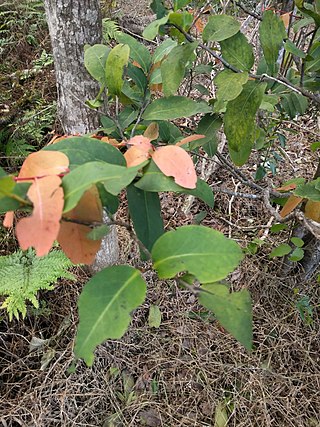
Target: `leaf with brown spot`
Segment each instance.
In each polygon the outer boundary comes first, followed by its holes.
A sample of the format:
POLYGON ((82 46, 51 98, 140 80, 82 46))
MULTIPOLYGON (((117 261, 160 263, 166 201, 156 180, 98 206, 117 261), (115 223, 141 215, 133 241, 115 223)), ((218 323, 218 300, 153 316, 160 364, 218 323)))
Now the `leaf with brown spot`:
POLYGON ((179 146, 190 143, 190 142, 201 139, 206 137, 206 135, 194 134, 195 135, 191 135, 179 141, 174 145, 179 146))
MULTIPOLYGON (((60 231, 57 239, 62 249, 71 261, 76 264, 80 263, 87 264, 92 264, 101 245, 101 240, 91 240, 88 236, 91 230, 89 226, 63 221, 61 221, 60 231)), ((98 191, 95 185, 87 191, 84 194, 76 207, 64 215, 65 218, 91 223, 94 222, 102 222, 102 207, 98 191)))
POLYGON ((153 153, 152 158, 158 167, 164 175, 169 176, 173 176, 176 183, 177 184, 183 187, 192 189, 196 188, 197 178, 194 165, 192 159, 185 150, 180 147, 172 145, 168 145, 158 149, 153 153))
POLYGON ((125 158, 127 163, 127 168, 137 166, 150 158, 150 155, 149 150, 147 151, 142 147, 137 146, 133 146, 128 149, 124 155, 125 158))
POLYGON ((150 141, 155 140, 159 137, 159 127, 158 123, 154 122, 148 126, 143 135, 145 137, 149 139, 150 141))
POLYGON ((300 204, 303 199, 303 198, 292 195, 291 195, 285 204, 280 212, 280 216, 283 218, 287 216, 289 214, 300 204))
POLYGON ((60 220, 62 213, 64 203, 63 190, 60 186, 62 180, 57 176, 47 176, 40 179, 35 179, 33 184, 30 187, 27 194, 30 200, 33 202, 34 208, 31 216, 22 219, 17 223, 16 230, 16 235, 22 250, 25 250, 32 246, 35 248, 37 256, 43 256, 47 254, 52 246, 58 235, 60 227, 60 220))
POLYGON ((309 200, 308 200, 305 207, 305 216, 308 218, 320 223, 320 202, 309 200))

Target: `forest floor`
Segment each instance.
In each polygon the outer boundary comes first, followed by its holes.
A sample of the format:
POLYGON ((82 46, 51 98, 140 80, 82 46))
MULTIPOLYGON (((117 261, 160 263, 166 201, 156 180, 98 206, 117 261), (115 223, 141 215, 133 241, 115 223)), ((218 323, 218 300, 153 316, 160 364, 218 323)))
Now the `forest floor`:
MULTIPOLYGON (((213 209, 196 200, 191 203, 187 197, 165 193, 161 200, 166 230, 192 223, 201 212, 202 224, 219 230, 235 240, 244 248, 258 249, 255 255, 248 254, 240 266, 228 279, 233 289, 249 288, 253 300, 254 350, 250 354, 221 328, 213 316, 197 304, 193 295, 178 287, 174 281, 161 282, 151 273, 146 274, 148 293, 146 301, 135 313, 130 329, 121 340, 110 341, 98 347, 94 364, 90 369, 80 362, 75 373, 67 373, 73 361, 73 350, 77 321, 76 303, 82 287, 89 277, 85 268, 74 268, 76 283, 60 279, 54 290, 40 293, 41 309, 37 311, 29 309, 24 321, 9 321, 5 312, 1 311, 0 334, 0 426, 7 427, 72 427, 138 427, 143 426, 158 427, 210 426, 222 427, 320 427, 320 286, 315 273, 309 281, 302 281, 299 270, 289 275, 283 273, 283 258, 268 259, 271 248, 289 239, 288 230, 275 234, 270 232, 272 219, 261 200, 236 198, 217 192, 213 209), (151 328, 148 323, 149 307, 153 304, 160 308, 162 319, 160 328, 151 328), (47 341, 36 350, 30 351, 30 343, 38 339, 47 341), (264 242, 256 248, 254 239, 264 242)), ((27 111, 33 111, 41 105, 42 111, 53 104, 55 97, 55 88, 51 64, 42 66, 42 71, 34 76, 16 80, 12 73, 32 67, 44 48, 50 52, 45 28, 38 46, 32 48, 26 38, 10 48, 10 65, 0 68, 1 108, 15 113, 11 119, 20 133, 27 111)), ((311 179, 317 160, 309 145, 318 139, 315 113, 311 111, 309 117, 288 122, 284 131, 287 141, 276 175, 267 177, 275 187, 287 179, 299 176, 311 179)), ((208 180, 209 185, 224 184, 224 188, 239 192, 247 190, 229 174, 224 167, 213 159, 217 167, 208 180)), ((7 255, 16 249, 13 232, 0 228, 1 255, 7 255)), ((1 166, 14 171, 19 165, 18 152, 5 152, 1 144, 1 166)), ((45 144, 51 137, 49 131, 54 129, 54 113, 43 125, 40 144, 45 144)), ((252 160, 242 171, 253 177, 256 159, 254 154, 252 160)), ((130 252, 130 263, 137 263, 136 248, 132 245, 121 252, 130 252)), ((122 15, 132 14, 130 2, 123 3, 122 15)), ((141 2, 135 11, 140 17, 146 13, 145 4, 141 2)), ((124 203, 120 212, 122 220, 126 217, 126 207, 124 203)), ((128 238, 123 234, 121 243, 128 246, 128 238)), ((212 161, 199 166, 199 170, 208 168, 212 161)), ((25 144, 32 144, 32 134, 25 144)), ((37 120, 34 112, 30 120, 37 120)), ((13 144, 12 150, 22 143, 13 144)), ((0 132, 3 138, 4 126, 0 132)))

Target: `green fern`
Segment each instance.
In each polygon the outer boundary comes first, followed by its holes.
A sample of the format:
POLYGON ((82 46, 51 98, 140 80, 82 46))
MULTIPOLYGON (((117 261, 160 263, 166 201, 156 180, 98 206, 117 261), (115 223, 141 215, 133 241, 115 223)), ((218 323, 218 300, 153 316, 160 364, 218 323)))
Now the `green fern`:
POLYGON ((106 43, 107 43, 112 39, 116 39, 117 34, 118 34, 121 32, 117 23, 114 21, 108 18, 104 18, 102 22, 103 26, 103 37, 106 43))
POLYGON ((7 295, 1 307, 6 309, 11 321, 14 315, 18 320, 20 312, 24 318, 27 312, 26 302, 28 301, 32 303, 34 307, 39 308, 39 303, 37 297, 37 292, 42 289, 53 290, 53 284, 59 278, 66 278, 71 280, 75 280, 74 275, 66 270, 73 265, 70 260, 61 251, 55 250, 43 257, 36 257, 34 250, 31 249, 24 252, 20 250, 10 255, 0 257, 0 295, 7 295))

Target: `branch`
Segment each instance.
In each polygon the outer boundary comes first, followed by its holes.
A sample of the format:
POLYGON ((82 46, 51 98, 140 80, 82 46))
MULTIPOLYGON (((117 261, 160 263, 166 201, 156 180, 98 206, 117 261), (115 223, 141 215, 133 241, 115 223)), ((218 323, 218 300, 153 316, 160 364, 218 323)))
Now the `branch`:
MULTIPOLYGON (((287 87, 294 91, 303 95, 307 97, 318 104, 320 104, 320 97, 308 91, 303 88, 293 85, 289 80, 284 77, 275 78, 266 74, 258 75, 249 73, 249 77, 256 80, 263 81, 274 81, 287 87)), ((232 65, 227 62, 222 56, 216 53, 211 49, 202 43, 198 43, 198 46, 205 50, 212 56, 216 59, 220 61, 226 68, 236 73, 242 73, 243 71, 238 69, 232 65)), ((180 31, 185 37, 189 42, 193 42, 197 40, 176 24, 170 24, 180 31)))
POLYGON ((248 9, 243 5, 240 2, 236 1, 234 3, 247 14, 251 16, 260 21, 262 21, 262 17, 254 12, 253 12, 248 9))

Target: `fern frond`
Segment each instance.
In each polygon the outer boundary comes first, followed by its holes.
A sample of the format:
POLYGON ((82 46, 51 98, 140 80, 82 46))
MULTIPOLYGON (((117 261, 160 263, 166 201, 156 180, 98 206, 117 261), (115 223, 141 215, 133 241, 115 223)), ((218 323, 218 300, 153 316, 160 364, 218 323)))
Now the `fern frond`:
POLYGON ((109 42, 111 39, 115 39, 117 35, 117 34, 121 32, 117 23, 117 22, 114 21, 108 18, 104 18, 102 21, 103 37, 105 41, 105 42, 109 42))
POLYGON ((29 250, 24 252, 20 250, 10 255, 0 257, 0 295, 8 295, 0 308, 6 308, 11 321, 14 315, 18 320, 20 312, 25 318, 27 308, 25 303, 29 301, 38 309, 37 292, 42 289, 52 290, 55 282, 60 278, 75 280, 74 275, 66 270, 73 265, 70 260, 61 251, 55 250, 43 257, 36 257, 34 250, 29 250))

